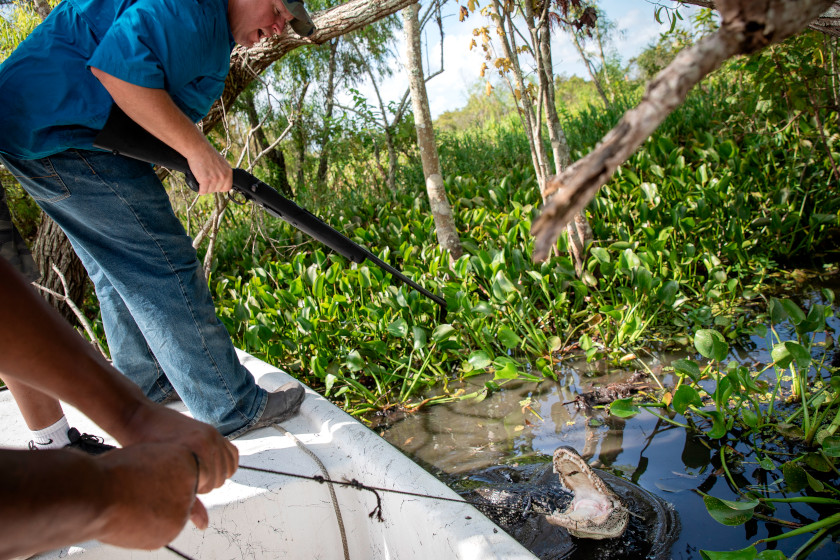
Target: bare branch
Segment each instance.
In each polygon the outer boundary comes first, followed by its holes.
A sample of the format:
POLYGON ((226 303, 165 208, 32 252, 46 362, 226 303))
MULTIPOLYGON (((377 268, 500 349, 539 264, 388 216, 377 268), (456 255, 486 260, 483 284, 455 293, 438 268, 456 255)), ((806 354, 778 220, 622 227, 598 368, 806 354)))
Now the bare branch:
POLYGON ((108 359, 107 354, 99 342, 94 333, 92 327, 86 317, 74 302, 70 296, 70 290, 64 275, 54 263, 51 267, 60 280, 64 291, 63 295, 58 293, 35 282, 31 283, 34 287, 52 296, 58 300, 64 302, 72 311, 86 332, 90 340, 91 344, 95 345, 104 358, 108 359))

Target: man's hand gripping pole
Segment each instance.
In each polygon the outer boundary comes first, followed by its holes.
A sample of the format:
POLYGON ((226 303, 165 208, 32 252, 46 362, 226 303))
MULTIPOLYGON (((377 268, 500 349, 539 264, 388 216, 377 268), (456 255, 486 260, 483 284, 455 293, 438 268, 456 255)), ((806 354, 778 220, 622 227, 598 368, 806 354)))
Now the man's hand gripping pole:
MULTIPOLYGON (((233 169, 233 190, 252 201, 272 215, 279 218, 352 261, 359 264, 367 260, 435 302, 440 308, 438 320, 444 323, 447 311, 446 301, 425 289, 392 266, 386 263, 368 250, 349 239, 316 216, 287 198, 243 169, 233 169)), ((94 146, 114 153, 161 166, 184 173, 189 187, 197 193, 198 184, 190 170, 186 158, 142 128, 114 104, 105 126, 95 139, 94 146)))

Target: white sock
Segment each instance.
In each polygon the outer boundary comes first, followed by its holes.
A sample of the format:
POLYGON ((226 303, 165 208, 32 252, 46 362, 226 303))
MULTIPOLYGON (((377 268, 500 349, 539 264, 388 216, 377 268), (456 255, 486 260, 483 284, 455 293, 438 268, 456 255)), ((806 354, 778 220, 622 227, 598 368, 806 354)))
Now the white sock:
POLYGON ((31 432, 33 436, 33 442, 38 449, 55 449, 62 448, 70 443, 68 432, 70 427, 65 415, 60 420, 48 427, 40 430, 34 430, 31 432))

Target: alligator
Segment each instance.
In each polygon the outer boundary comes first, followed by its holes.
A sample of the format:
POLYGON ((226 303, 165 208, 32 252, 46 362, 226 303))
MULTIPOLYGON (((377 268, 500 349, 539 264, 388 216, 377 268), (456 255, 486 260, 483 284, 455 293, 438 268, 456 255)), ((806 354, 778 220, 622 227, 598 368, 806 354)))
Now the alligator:
POLYGON ((514 467, 502 466, 492 467, 469 477, 470 490, 461 490, 460 494, 501 528, 510 534, 540 558, 546 560, 570 560, 579 558, 664 560, 670 557, 671 547, 679 534, 679 521, 676 513, 670 505, 639 487, 605 471, 594 471, 571 447, 560 447, 554 452, 552 464, 537 464, 514 467))

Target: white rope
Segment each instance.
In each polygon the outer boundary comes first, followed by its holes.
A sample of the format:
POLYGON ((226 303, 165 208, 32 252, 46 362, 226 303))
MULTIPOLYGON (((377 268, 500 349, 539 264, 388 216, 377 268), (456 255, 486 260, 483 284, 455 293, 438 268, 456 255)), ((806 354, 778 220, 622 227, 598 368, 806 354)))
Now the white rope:
MULTIPOLYGON (((318 456, 312 451, 292 433, 279 424, 272 424, 275 428, 293 440, 297 447, 299 448, 312 458, 318 466, 323 476, 326 481, 331 481, 328 471, 318 456)), ((350 560, 349 549, 343 519, 337 499, 336 493, 332 484, 327 484, 336 516, 339 530, 341 537, 345 560, 350 560)))

